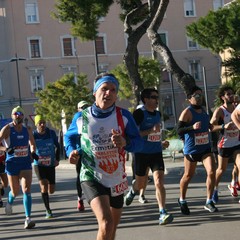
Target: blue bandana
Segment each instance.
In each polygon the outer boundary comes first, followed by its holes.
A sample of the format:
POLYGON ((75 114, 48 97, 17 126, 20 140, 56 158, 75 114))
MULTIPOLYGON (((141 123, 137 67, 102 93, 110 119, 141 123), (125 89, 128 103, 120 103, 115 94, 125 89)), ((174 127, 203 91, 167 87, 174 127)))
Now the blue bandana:
POLYGON ((97 81, 94 86, 93 93, 95 93, 103 83, 113 83, 116 87, 118 92, 119 87, 119 83, 118 83, 117 79, 111 76, 105 76, 103 77, 98 80, 97 81))

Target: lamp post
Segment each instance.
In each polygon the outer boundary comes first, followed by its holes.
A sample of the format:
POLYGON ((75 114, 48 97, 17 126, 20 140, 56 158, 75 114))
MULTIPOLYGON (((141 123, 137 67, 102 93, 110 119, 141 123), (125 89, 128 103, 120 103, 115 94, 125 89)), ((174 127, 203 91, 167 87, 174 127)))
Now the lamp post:
POLYGON ((172 74, 170 71, 170 75, 171 89, 173 102, 174 114, 175 127, 177 124, 177 119, 176 106, 175 95, 173 81, 172 74))
POLYGON ((97 48, 96 37, 94 40, 94 48, 95 62, 95 70, 97 76, 99 73, 99 68, 98 55, 97 48))
POLYGON ((15 58, 13 58, 9 61, 12 62, 16 62, 17 79, 18 85, 19 102, 19 105, 22 106, 21 90, 20 86, 19 71, 19 67, 18 63, 19 61, 23 61, 27 59, 25 58, 21 58, 17 56, 17 52, 15 55, 15 58))

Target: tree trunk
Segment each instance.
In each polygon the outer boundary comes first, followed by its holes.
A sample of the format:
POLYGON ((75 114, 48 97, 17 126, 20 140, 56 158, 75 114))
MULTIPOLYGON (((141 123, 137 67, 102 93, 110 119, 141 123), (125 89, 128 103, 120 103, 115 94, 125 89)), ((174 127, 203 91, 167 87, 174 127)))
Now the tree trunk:
POLYGON ((128 13, 125 19, 124 26, 124 30, 128 35, 128 39, 127 46, 124 57, 124 61, 130 78, 132 82, 132 86, 133 93, 135 97, 135 107, 139 104, 140 100, 140 93, 144 88, 142 81, 139 74, 138 67, 139 54, 138 49, 137 47, 140 40, 145 33, 151 22, 153 18, 152 18, 150 14, 149 17, 141 24, 135 29, 133 31, 131 24, 133 17, 141 15, 142 11, 146 11, 146 7, 147 9, 149 4, 145 3, 128 13))
POLYGON ((194 78, 189 74, 184 72, 179 66, 176 62, 172 55, 171 51, 169 49, 162 41, 158 32, 157 32, 161 24, 168 5, 169 4, 169 0, 158 0, 153 2, 158 2, 157 11, 153 9, 156 5, 151 7, 151 13, 155 12, 155 14, 152 21, 147 30, 148 38, 150 39, 153 50, 160 54, 162 57, 165 64, 165 67, 169 73, 170 71, 176 80, 181 86, 186 94, 187 94, 192 87, 196 85, 195 82, 194 78))

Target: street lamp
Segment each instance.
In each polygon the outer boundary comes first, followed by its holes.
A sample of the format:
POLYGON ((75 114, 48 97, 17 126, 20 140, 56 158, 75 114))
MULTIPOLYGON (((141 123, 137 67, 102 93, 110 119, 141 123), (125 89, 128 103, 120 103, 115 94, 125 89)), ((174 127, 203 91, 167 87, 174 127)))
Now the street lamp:
POLYGON ((98 57, 97 46, 96 37, 94 40, 94 47, 95 61, 95 70, 97 76, 99 73, 99 66, 98 57))
POLYGON ((177 119, 176 106, 175 95, 173 81, 172 73, 170 71, 170 77, 171 89, 173 104, 174 111, 174 115, 175 127, 177 124, 177 119))
POLYGON ((12 62, 16 62, 17 79, 18 83, 18 87, 19 101, 19 105, 22 106, 21 90, 20 87, 19 71, 19 69, 18 62, 21 61, 25 61, 26 59, 27 58, 23 58, 17 57, 17 52, 15 55, 15 58, 13 58, 9 61, 12 62))

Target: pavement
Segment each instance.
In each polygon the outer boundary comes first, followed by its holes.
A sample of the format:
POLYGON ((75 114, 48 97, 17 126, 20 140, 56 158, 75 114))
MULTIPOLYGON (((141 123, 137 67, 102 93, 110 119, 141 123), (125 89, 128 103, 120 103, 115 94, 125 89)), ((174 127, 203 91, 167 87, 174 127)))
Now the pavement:
MULTIPOLYGON (((159 239, 174 240, 201 240, 205 239, 212 240, 238 239, 240 232, 239 216, 240 210, 239 198, 233 198, 229 193, 227 186, 231 178, 232 163, 230 164, 220 183, 220 198, 218 206, 220 212, 214 213, 210 213, 203 209, 206 197, 205 176, 205 171, 201 164, 198 165, 196 173, 189 186, 187 197, 191 214, 188 216, 183 216, 180 212, 177 200, 179 193, 179 181, 183 172, 183 160, 180 154, 174 163, 170 158, 165 158, 166 173, 165 176, 165 184, 167 195, 166 203, 168 211, 174 215, 174 220, 170 225, 160 226, 158 223, 159 216, 153 183, 149 183, 145 195, 149 202, 146 204, 140 204, 136 198, 130 206, 124 206, 121 221, 118 228, 116 236, 116 240, 155 240, 159 239)), ((0 209, 0 239, 33 239, 40 240, 44 239, 53 240, 74 240, 78 239, 87 240, 95 240, 98 227, 97 222, 88 204, 85 202, 86 211, 79 213, 76 208, 77 202, 75 182, 76 178, 75 166, 68 163, 68 160, 62 160, 56 171, 56 180, 57 178, 56 192, 50 196, 50 203, 54 216, 52 219, 45 219, 45 210, 43 205, 37 180, 35 174, 33 174, 32 195, 33 200, 32 213, 32 218, 36 223, 36 228, 29 230, 24 230, 24 217, 22 201, 22 193, 17 197, 14 203, 13 210, 13 215, 7 217, 4 212, 4 208, 0 209)), ((131 181, 131 161, 126 161, 126 168, 129 175, 129 185, 131 181)), ((6 194, 3 199, 6 203, 6 194)))

